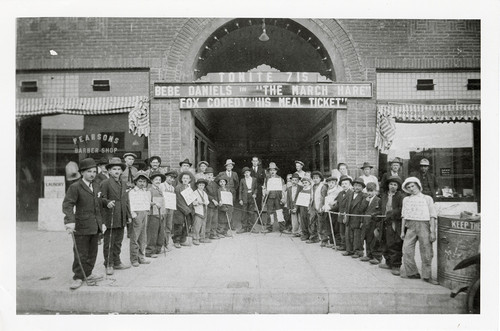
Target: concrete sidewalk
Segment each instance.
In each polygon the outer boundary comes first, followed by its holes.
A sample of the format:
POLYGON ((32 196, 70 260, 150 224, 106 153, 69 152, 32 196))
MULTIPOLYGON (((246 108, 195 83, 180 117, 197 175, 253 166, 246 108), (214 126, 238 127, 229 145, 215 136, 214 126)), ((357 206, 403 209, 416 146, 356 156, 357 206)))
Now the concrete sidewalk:
MULTIPOLYGON (((48 232, 38 231, 36 222, 17 222, 17 311, 36 313, 56 312, 67 313, 184 313, 354 313, 463 313, 465 295, 461 294, 455 298, 450 298, 450 290, 441 286, 434 286, 419 280, 409 280, 394 276, 387 270, 344 256, 332 249, 322 248, 317 244, 306 244, 299 239, 278 233, 262 234, 241 234, 234 237, 215 240, 208 244, 177 249, 151 260, 151 264, 125 270, 119 270, 95 286, 83 286, 75 291, 68 290, 72 275, 71 267, 73 255, 71 237, 64 232, 48 232)), ((100 245, 95 271, 104 275, 102 249, 100 245)), ((130 263, 128 256, 129 240, 124 239, 121 257, 123 262, 130 263)))

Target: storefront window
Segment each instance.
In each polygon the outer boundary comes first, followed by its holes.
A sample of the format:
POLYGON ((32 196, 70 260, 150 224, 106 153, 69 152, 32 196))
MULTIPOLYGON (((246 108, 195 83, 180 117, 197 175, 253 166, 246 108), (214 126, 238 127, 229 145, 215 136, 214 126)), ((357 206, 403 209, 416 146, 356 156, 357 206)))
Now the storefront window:
POLYGON ((128 114, 124 114, 104 115, 91 115, 87 116, 77 115, 56 115, 43 117, 41 122, 42 130, 41 154, 42 176, 67 176, 66 167, 70 161, 77 163, 81 160, 88 157, 98 160, 115 156, 121 157, 126 152, 134 152, 138 157, 133 165, 140 169, 145 168, 145 159, 148 155, 147 146, 147 137, 139 137, 130 133, 128 127, 128 114))
POLYGON ((435 175, 438 185, 436 189, 436 200, 449 200, 453 199, 475 201, 477 193, 474 189, 479 178, 474 167, 473 134, 473 123, 419 123, 415 124, 403 123, 396 123, 396 134, 388 156, 388 161, 398 156, 404 160, 403 177, 415 175, 420 171, 420 162, 424 158, 430 162, 429 172, 435 175))

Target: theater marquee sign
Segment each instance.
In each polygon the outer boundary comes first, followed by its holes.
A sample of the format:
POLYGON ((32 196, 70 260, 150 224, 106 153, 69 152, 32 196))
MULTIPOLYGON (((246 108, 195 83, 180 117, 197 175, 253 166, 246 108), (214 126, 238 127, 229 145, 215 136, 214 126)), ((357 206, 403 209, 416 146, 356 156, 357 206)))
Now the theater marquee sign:
POLYGON ((347 108, 347 98, 372 98, 372 83, 342 83, 321 81, 321 77, 318 73, 298 72, 245 72, 241 73, 209 73, 203 81, 194 83, 154 83, 154 98, 174 98, 179 99, 181 109, 214 108, 333 108, 338 109, 347 108))

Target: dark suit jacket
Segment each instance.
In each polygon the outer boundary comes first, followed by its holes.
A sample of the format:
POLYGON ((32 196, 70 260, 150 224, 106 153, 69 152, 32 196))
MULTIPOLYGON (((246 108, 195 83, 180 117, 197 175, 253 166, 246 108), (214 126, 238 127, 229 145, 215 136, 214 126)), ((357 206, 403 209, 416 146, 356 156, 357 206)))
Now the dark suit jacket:
MULTIPOLYGON (((392 211, 387 214, 385 220, 389 221, 401 222, 401 218, 402 202, 405 196, 406 195, 402 192, 398 190, 392 198, 392 211)), ((388 193, 383 193, 379 201, 379 206, 377 214, 381 215, 386 215, 386 207, 388 200, 388 193)))
POLYGON ((262 166, 258 166, 257 168, 257 172, 253 171, 253 166, 249 169, 251 169, 251 176, 257 179, 257 184, 260 188, 261 191, 262 189, 262 187, 264 183, 266 176, 265 170, 264 170, 262 166))
POLYGON ((105 224, 107 228, 118 228, 126 226, 128 218, 131 218, 129 199, 126 185, 122 180, 120 186, 114 178, 109 178, 101 183, 102 198, 103 204, 103 215, 105 224), (106 204, 114 200, 115 202, 115 208, 108 208, 106 204), (113 221, 111 221, 113 217, 113 221))
POLYGON ((176 224, 184 224, 185 220, 185 218, 194 213, 194 208, 192 204, 188 205, 187 204, 184 198, 181 193, 185 188, 186 187, 182 184, 178 184, 175 188, 176 198, 176 205, 177 209, 174 212, 173 218, 173 222, 176 224))
MULTIPOLYGON (((350 189, 346 191, 342 190, 337 196, 335 200, 337 202, 330 211, 336 212, 343 213, 348 213, 350 207, 350 203, 352 199, 352 197, 353 191, 350 189)), ((344 217, 338 214, 338 218, 339 222, 344 222, 344 217)), ((345 218, 347 224, 347 222, 349 217, 347 216, 345 218)))
MULTIPOLYGON (((361 192, 357 194, 356 198, 352 199, 354 192, 351 196, 351 201, 349 210, 349 214, 364 215, 368 206, 368 202, 366 199, 366 194, 361 192)), ((352 228, 360 228, 364 222, 365 217, 359 216, 350 216, 348 224, 352 228)))
POLYGON ((101 206, 101 198, 99 198, 100 186, 93 182, 92 185, 94 193, 81 179, 70 185, 64 198, 62 208, 65 215, 64 224, 75 223, 75 235, 92 235, 102 231, 101 206), (74 206, 77 209, 74 211, 74 206))
POLYGON ((244 204, 250 201, 253 202, 252 194, 257 194, 257 182, 256 178, 251 177, 252 181, 251 188, 247 187, 246 181, 245 177, 240 180, 239 189, 239 200, 242 200, 244 204), (248 193, 249 190, 251 190, 251 193, 248 193))
POLYGON ((219 187, 214 181, 210 182, 209 182, 205 190, 209 198, 209 201, 208 208, 216 208, 212 200, 220 201, 219 200, 218 195, 218 191, 219 187))
MULTIPOLYGON (((436 178, 434 174, 427 172, 427 177, 431 192, 421 192, 424 194, 430 195, 433 199, 434 201, 435 199, 435 193, 439 186, 436 178)), ((423 185, 423 176, 422 172, 418 171, 411 174, 411 176, 417 177, 423 185)))
MULTIPOLYGON (((365 212, 365 215, 372 215, 378 213, 379 207, 379 202, 380 198, 377 196, 375 196, 368 204, 367 208, 365 212)), ((367 224, 372 222, 371 218, 365 217, 363 223, 367 224)))
POLYGON ((296 195, 294 196, 292 196, 292 187, 288 187, 287 190, 287 205, 289 210, 296 208, 296 201, 300 192, 302 191, 303 187, 304 186, 301 186, 297 185, 296 195))
MULTIPOLYGON (((233 200, 236 200, 237 195, 238 191, 239 183, 239 179, 238 174, 234 171, 231 172, 231 177, 226 185, 226 187, 230 190, 233 195, 233 200)), ((221 175, 223 174, 227 176, 227 172, 225 171, 221 172, 218 174, 221 175)))

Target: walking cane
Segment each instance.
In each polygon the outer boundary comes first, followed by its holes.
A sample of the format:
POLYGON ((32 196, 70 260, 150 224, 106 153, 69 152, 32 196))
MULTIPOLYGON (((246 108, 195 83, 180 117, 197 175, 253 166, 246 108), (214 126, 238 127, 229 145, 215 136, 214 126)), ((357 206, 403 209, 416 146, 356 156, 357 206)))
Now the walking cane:
MULTIPOLYGON (((166 256, 167 244, 169 243, 166 243, 167 238, 166 237, 166 223, 165 226, 163 228, 164 238, 162 247, 164 247, 164 256, 166 256)), ((160 228, 163 222, 163 217, 161 213, 161 207, 157 206, 156 206, 158 210, 159 217, 160 223, 160 228)))
POLYGON ((335 250, 337 250, 336 240, 334 235, 334 231, 333 227, 332 220, 330 212, 327 212, 328 214, 330 224, 331 228, 332 236, 334 244, 335 250))
POLYGON ((231 238, 235 238, 233 236, 233 232, 231 227, 229 218, 227 210, 225 213, 228 223, 229 229, 231 234, 231 238))
MULTIPOLYGON (((260 220, 262 226, 263 226, 263 222, 261 216, 259 214, 259 210, 258 206, 256 202, 256 199, 252 196, 256 209, 257 213, 257 217, 256 222, 252 228, 250 232, 251 234, 251 232, 258 221, 260 220)), ((260 229, 259 232, 260 233, 261 233, 260 229)))
MULTIPOLYGON (((106 269, 109 268, 110 257, 112 240, 112 232, 114 221, 114 207, 115 209, 114 205, 112 208, 111 219, 110 235, 109 239, 108 252, 106 269)), ((106 280, 107 278, 107 269, 105 273, 106 275, 106 280)))
POLYGON ((82 265, 78 250, 76 243, 76 240, 73 232, 71 232, 71 234, 75 250, 77 258, 78 263, 80 267, 84 277, 84 279, 88 286, 94 286, 96 285, 95 281, 89 282, 86 275, 82 265))
MULTIPOLYGON (((250 232, 252 232, 254 228, 257 224, 259 220, 260 219, 262 227, 264 227, 262 218, 261 217, 261 216, 263 212, 264 206, 267 201, 267 199, 268 195, 266 195, 263 202, 261 211, 260 212, 258 211, 258 215, 257 219, 254 224, 250 232)), ((261 233, 261 231, 258 232, 261 233)), ((258 210, 258 208, 256 209, 258 210)))

